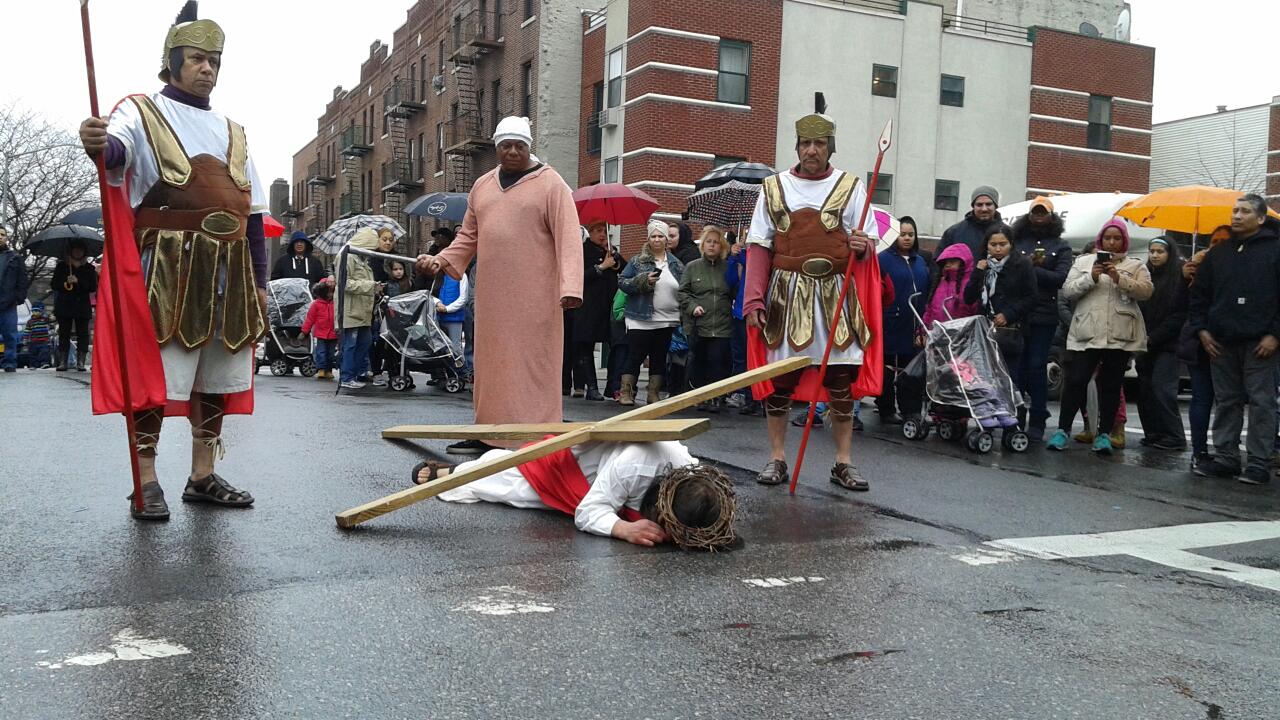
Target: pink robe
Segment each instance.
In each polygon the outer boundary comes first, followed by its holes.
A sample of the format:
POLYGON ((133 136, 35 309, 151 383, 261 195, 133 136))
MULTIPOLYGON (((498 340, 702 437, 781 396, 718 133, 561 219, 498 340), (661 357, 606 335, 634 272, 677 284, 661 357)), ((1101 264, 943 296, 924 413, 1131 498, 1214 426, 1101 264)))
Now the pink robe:
POLYGON ((459 235, 439 256, 450 276, 459 280, 474 256, 477 260, 475 290, 475 329, 476 335, 474 407, 477 424, 562 422, 560 384, 563 356, 563 314, 559 303, 562 297, 581 298, 583 286, 582 239, 579 221, 570 189, 556 171, 546 165, 503 190, 498 182, 498 168, 478 178, 469 194, 469 205, 459 235))

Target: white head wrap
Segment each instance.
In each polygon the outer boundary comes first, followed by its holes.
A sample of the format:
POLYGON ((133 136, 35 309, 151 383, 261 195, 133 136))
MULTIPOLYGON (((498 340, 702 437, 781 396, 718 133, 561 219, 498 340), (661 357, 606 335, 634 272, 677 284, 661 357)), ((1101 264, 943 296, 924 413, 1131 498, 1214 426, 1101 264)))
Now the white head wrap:
POLYGON ((646 234, 646 240, 653 235, 655 231, 660 231, 663 235, 667 234, 669 225, 664 221, 656 219, 651 219, 648 224, 646 234))
POLYGON ((506 140, 519 140, 531 148, 532 144, 531 124, 527 117, 509 116, 500 121, 495 129, 493 141, 496 146, 506 140))

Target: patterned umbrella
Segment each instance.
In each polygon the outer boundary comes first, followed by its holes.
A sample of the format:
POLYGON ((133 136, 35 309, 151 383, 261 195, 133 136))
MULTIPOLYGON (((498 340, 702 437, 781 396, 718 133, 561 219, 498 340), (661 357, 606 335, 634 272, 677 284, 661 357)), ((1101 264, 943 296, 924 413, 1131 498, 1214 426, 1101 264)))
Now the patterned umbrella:
POLYGON ((612 225, 645 224, 660 205, 655 199, 643 192, 620 183, 609 183, 583 187, 573 191, 573 198, 578 211, 580 221, 584 224, 598 220, 602 220, 612 225))
POLYGON ((425 217, 454 222, 462 222, 468 207, 468 193, 434 192, 419 197, 405 207, 404 212, 408 215, 425 217))
POLYGON ((714 225, 724 228, 732 228, 746 226, 750 224, 762 185, 750 184, 735 180, 731 180, 723 184, 702 189, 689 196, 687 200, 688 218, 690 222, 714 225))
POLYGON ((364 228, 370 228, 376 231, 385 228, 391 229, 396 240, 403 238, 406 234, 405 230, 394 220, 384 215, 365 215, 361 214, 338 220, 314 238, 313 243, 315 247, 327 254, 336 254, 343 246, 347 244, 358 230, 364 228))
POLYGON ((768 166, 760 163, 744 162, 739 162, 720 166, 695 182, 695 189, 699 190, 724 184, 733 180, 751 184, 759 184, 768 176, 775 174, 774 170, 768 166))

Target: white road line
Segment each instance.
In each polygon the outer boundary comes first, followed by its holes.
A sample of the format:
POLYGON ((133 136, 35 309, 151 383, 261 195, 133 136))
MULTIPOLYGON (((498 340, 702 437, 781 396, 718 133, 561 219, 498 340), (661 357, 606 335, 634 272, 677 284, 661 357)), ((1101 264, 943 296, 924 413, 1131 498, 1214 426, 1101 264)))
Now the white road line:
POLYGON ((1196 554, 1187 550, 1239 544, 1280 538, 1280 521, 1268 521, 1204 523, 1102 533, 1009 539, 987 542, 987 546, 1045 560, 1116 555, 1126 555, 1186 571, 1226 578, 1265 589, 1280 591, 1280 571, 1241 565, 1196 554))
POLYGON ((53 670, 61 669, 67 666, 94 666, 116 661, 141 661, 190 654, 191 650, 180 644, 174 643, 162 638, 142 638, 132 628, 125 628, 113 636, 109 651, 93 652, 69 657, 61 661, 55 662, 41 661, 36 663, 37 667, 53 670))
POLYGON ((470 602, 451 609, 455 612, 469 612, 482 615, 501 616, 521 614, 554 612, 554 607, 531 600, 532 594, 511 586, 490 587, 491 595, 480 595, 470 602))
POLYGON ((992 565, 1018 561, 1022 557, 1014 552, 978 548, 973 551, 949 556, 955 560, 974 566, 992 565))
POLYGON ((800 576, 795 577, 781 578, 772 577, 768 578, 759 578, 743 579, 742 582, 749 585, 762 588, 781 587, 802 583, 812 583, 823 582, 826 578, 815 576, 806 577, 800 576))

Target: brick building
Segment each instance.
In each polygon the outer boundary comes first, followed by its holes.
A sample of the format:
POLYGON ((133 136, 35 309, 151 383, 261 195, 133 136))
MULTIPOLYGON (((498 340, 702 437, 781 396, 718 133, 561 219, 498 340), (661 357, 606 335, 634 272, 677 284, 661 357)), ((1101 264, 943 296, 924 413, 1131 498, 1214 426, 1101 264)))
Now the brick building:
MULTIPOLYGON (((889 118, 895 121, 895 144, 885 159, 875 202, 897 214, 915 215, 924 234, 938 234, 965 214, 969 192, 978 184, 995 184, 1009 203, 1040 192, 1146 191, 1149 162, 1154 49, 1099 37, 1095 27, 1113 27, 1126 4, 1109 0, 986 0, 976 4, 988 17, 957 15, 957 3, 942 5, 911 0, 710 0, 694 5, 658 0, 614 0, 601 12, 583 17, 579 183, 619 181, 644 190, 661 202, 660 216, 677 218, 696 179, 723 163, 746 159, 782 168, 795 162, 793 120, 812 110, 814 91, 824 92, 839 129, 837 165, 864 173, 874 163, 874 141, 889 118)), ((638 248, 642 230, 623 230, 624 253, 638 248)))
POLYGON ((428 191, 468 191, 475 178, 497 165, 491 135, 499 119, 512 114, 531 118, 537 154, 560 171, 571 185, 576 183, 579 130, 578 120, 582 2, 563 0, 418 0, 408 9, 405 23, 393 33, 391 45, 373 41, 354 88, 336 87, 317 122, 317 134, 294 155, 290 220, 312 234, 341 217, 365 212, 386 214, 399 219, 410 233, 405 251, 421 248, 428 226, 401 213, 409 201, 428 191))

